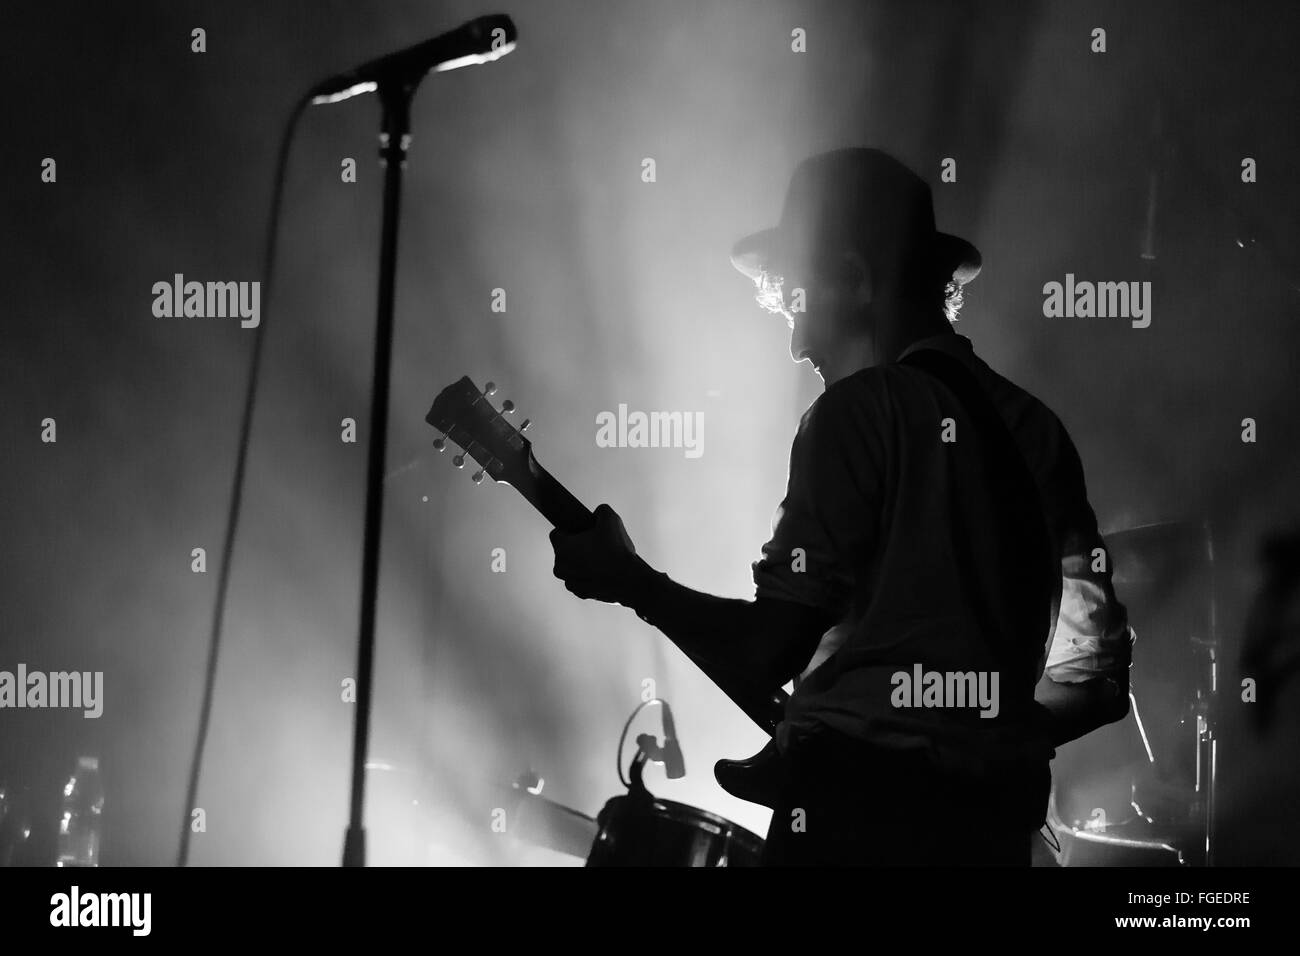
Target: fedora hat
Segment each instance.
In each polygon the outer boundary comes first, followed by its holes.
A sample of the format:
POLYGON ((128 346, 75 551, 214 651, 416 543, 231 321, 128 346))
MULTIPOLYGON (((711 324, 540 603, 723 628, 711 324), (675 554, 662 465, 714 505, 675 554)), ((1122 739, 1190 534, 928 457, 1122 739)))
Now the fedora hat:
POLYGON ((927 183, 895 158, 877 149, 847 148, 816 155, 801 162, 792 175, 778 226, 743 238, 732 247, 731 260, 735 268, 756 281, 765 272, 783 274, 785 270, 817 262, 847 248, 860 250, 873 262, 892 261, 909 270, 921 269, 963 284, 975 278, 981 267, 981 253, 968 241, 936 230, 931 192, 927 183))

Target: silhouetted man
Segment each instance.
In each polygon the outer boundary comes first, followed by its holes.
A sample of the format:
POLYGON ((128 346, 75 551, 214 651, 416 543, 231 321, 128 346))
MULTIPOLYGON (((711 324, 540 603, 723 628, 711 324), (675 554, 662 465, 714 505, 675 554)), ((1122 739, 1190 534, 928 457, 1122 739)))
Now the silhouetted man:
POLYGON ((1044 404, 990 369, 952 328, 964 286, 979 272, 980 254, 966 241, 936 231, 929 187, 902 164, 876 149, 845 149, 810 158, 793 175, 779 226, 741 240, 732 252, 733 265, 755 281, 759 303, 788 319, 793 360, 811 362, 826 388, 803 417, 791 451, 788 488, 754 571, 755 600, 725 599, 689 590, 638 558, 617 514, 602 504, 593 530, 575 535, 552 534, 556 574, 575 595, 630 607, 693 656, 763 688, 796 685, 771 747, 779 754, 779 791, 764 851, 766 864, 1028 864, 1031 838, 1044 819, 1054 747, 1127 714, 1131 638, 1088 498, 1080 459, 1061 422, 1044 404))

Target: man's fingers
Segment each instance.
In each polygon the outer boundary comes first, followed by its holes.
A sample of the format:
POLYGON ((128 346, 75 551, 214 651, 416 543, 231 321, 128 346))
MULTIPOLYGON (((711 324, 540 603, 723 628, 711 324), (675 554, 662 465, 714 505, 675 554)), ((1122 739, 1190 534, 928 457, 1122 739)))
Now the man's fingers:
POLYGON ((606 534, 613 530, 620 529, 622 525, 621 519, 615 510, 605 502, 596 507, 594 514, 597 529, 606 534))
POLYGON ((553 529, 549 536, 550 543, 557 553, 574 553, 591 549, 593 537, 592 532, 586 531, 574 534, 562 532, 558 529, 553 529))
POLYGON ((585 570, 589 571, 593 565, 600 567, 603 563, 598 553, 580 543, 565 542, 554 549, 555 563, 558 567, 569 569, 575 573, 581 573, 585 570))
POLYGON ((580 578, 563 579, 566 590, 578 597, 585 600, 589 599, 604 600, 605 590, 589 580, 580 578))
POLYGON ((553 575, 565 584, 566 590, 583 599, 613 601, 618 590, 616 578, 624 556, 627 552, 635 553, 627 539, 621 520, 610 505, 602 503, 594 511, 595 522, 591 528, 577 533, 568 533, 554 528, 549 535, 555 558, 553 568, 553 575))
POLYGON ((559 535, 561 536, 552 538, 553 551, 558 562, 569 563, 576 563, 586 560, 591 560, 591 548, 590 543, 580 536, 559 535))
POLYGON ((583 582, 591 580, 591 567, 589 562, 570 560, 558 556, 553 568, 554 576, 562 580, 583 582))
POLYGON ((554 566, 555 576, 566 579, 583 577, 588 570, 588 562, 584 561, 581 557, 564 551, 557 551, 554 566))

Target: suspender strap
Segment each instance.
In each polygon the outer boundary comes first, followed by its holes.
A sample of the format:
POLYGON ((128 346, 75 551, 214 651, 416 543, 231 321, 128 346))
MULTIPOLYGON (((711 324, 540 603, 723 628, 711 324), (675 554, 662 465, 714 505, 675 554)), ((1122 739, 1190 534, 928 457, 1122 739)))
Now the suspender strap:
MULTIPOLYGON (((1060 602, 1060 563, 1054 550, 1040 490, 1006 424, 969 368, 959 359, 940 350, 926 348, 911 352, 899 363, 920 369, 943 383, 954 394, 983 441, 995 488, 1000 489, 1001 520, 1006 521, 1017 545, 1012 564, 1005 572, 1023 577, 1026 600, 1044 600, 1043 611, 1052 615, 1042 623, 1045 647, 1060 602)), ((1003 641, 997 649, 1009 656, 1012 673, 1023 673, 1028 649, 1003 641)), ((970 595, 971 602, 994 640, 1003 635, 990 617, 984 595, 970 595)), ((957 542, 966 551, 959 559, 971 562, 978 560, 969 542, 957 542)), ((1031 667, 1036 665, 1041 646, 1035 653, 1031 667)))

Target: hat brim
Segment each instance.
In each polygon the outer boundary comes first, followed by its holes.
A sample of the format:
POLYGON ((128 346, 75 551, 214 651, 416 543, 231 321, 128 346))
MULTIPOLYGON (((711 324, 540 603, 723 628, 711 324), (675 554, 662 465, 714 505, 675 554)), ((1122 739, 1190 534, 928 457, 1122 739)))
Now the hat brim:
POLYGON ((979 273, 982 267, 982 257, 978 249, 967 240, 947 233, 936 232, 936 253, 946 267, 951 262, 953 280, 963 286, 974 279, 979 273))
POLYGON ((780 230, 774 228, 761 231, 741 239, 734 245, 730 256, 733 267, 751 279, 757 281, 765 271, 771 271, 773 263, 784 258, 780 230))
MULTIPOLYGON (((764 272, 779 272, 781 267, 787 267, 793 257, 779 228, 772 228, 755 233, 738 241, 733 248, 730 256, 733 267, 756 282, 764 272)), ((945 233, 935 232, 934 253, 945 269, 951 266, 953 280, 962 286, 974 279, 982 268, 982 258, 977 248, 965 239, 945 233)))

